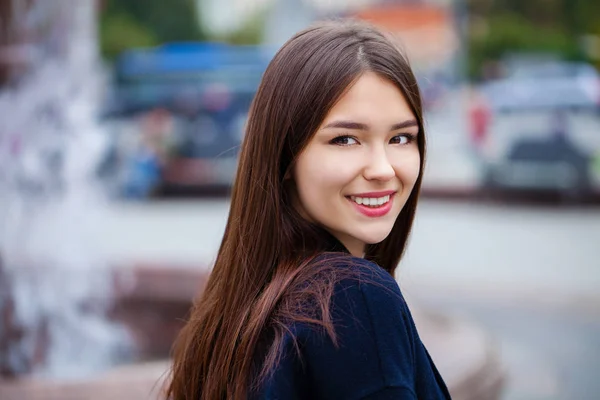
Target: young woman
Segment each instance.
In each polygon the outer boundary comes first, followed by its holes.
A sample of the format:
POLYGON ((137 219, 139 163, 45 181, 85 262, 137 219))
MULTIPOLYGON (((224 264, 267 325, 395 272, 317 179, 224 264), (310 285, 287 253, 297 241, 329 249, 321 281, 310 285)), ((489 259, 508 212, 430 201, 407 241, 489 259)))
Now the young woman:
POLYGON ((251 108, 232 194, 230 215, 211 276, 176 344, 168 396, 173 399, 449 399, 448 391, 419 337, 410 313, 393 276, 409 236, 418 198, 425 154, 425 139, 419 89, 408 62, 393 42, 373 27, 356 22, 340 21, 319 24, 297 34, 280 49, 266 70, 251 108))

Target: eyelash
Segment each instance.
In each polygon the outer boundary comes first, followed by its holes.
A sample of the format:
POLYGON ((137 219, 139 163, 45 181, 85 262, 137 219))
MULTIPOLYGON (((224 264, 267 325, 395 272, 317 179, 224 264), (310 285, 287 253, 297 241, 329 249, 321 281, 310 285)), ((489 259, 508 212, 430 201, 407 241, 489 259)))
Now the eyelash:
MULTIPOLYGON (((352 146, 355 144, 344 144, 340 143, 340 139, 349 138, 353 139, 358 142, 358 140, 354 137, 350 135, 339 135, 330 141, 330 143, 335 145, 342 146, 352 146)), ((393 139, 400 137, 406 137, 408 141, 404 145, 410 144, 416 140, 416 135, 407 133, 399 135, 395 135, 393 139)), ((392 143, 395 144, 400 144, 398 143, 392 143)))

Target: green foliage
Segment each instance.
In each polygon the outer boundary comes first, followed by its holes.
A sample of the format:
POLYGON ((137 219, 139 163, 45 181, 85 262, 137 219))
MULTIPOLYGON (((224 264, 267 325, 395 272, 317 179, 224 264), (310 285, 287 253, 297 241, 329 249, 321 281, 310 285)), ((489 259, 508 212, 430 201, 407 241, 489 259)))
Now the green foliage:
POLYGON ((583 57, 574 38, 558 28, 537 27, 523 16, 509 12, 493 16, 487 20, 487 33, 481 37, 471 37, 470 50, 470 76, 476 76, 481 65, 487 60, 498 60, 507 54, 516 52, 554 54, 571 59, 577 59, 583 57))
POLYGON ((469 0, 469 9, 473 20, 483 21, 484 29, 473 30, 469 37, 469 75, 473 78, 481 77, 482 67, 489 61, 497 61, 509 54, 519 52, 552 54, 564 59, 589 61, 580 46, 581 35, 593 33, 600 29, 600 1, 591 0, 469 0))
POLYGON ((155 46, 158 42, 153 32, 133 18, 127 14, 113 14, 107 22, 101 25, 100 36, 102 52, 105 57, 111 59, 115 58, 120 53, 127 48, 140 47, 146 47, 155 46))
POLYGON ((199 25, 196 8, 194 0, 106 0, 102 14, 100 26, 101 49, 104 56, 110 58, 114 57, 124 50, 133 47, 143 47, 160 44, 165 42, 202 40, 204 36, 199 25))
POLYGON ((259 44, 263 39, 264 29, 266 22, 267 14, 266 10, 260 10, 255 13, 249 18, 246 21, 241 27, 233 32, 223 37, 219 37, 214 39, 237 45, 248 45, 259 44))

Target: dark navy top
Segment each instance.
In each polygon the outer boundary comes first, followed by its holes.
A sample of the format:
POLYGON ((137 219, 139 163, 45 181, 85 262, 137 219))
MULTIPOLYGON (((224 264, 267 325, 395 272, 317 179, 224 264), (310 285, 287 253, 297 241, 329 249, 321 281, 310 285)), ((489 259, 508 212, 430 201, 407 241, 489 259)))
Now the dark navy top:
POLYGON ((327 333, 312 326, 296 324, 290 328, 296 337, 297 350, 292 336, 287 337, 281 361, 272 374, 251 397, 255 399, 279 399, 283 400, 304 399, 316 400, 321 399, 351 400, 358 399, 380 400, 387 399, 417 399, 422 400, 451 399, 446 386, 418 335, 413 319, 397 283, 391 275, 377 265, 363 259, 348 256, 339 268, 358 268, 367 279, 344 279, 335 286, 331 307, 338 343, 337 348, 327 333))

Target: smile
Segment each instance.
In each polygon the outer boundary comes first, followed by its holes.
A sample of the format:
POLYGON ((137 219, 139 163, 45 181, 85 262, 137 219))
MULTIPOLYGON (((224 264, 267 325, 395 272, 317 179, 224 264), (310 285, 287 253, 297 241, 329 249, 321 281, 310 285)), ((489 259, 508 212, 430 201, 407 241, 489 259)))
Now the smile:
POLYGON ((372 207, 378 207, 383 205, 389 202, 390 200, 390 195, 386 195, 386 196, 376 198, 372 197, 364 197, 350 196, 350 199, 359 205, 362 205, 372 207))
POLYGON ((389 192, 382 196, 373 197, 361 196, 347 196, 347 198, 353 205, 357 211, 366 216, 371 218, 382 217, 391 211, 395 192, 389 192))

